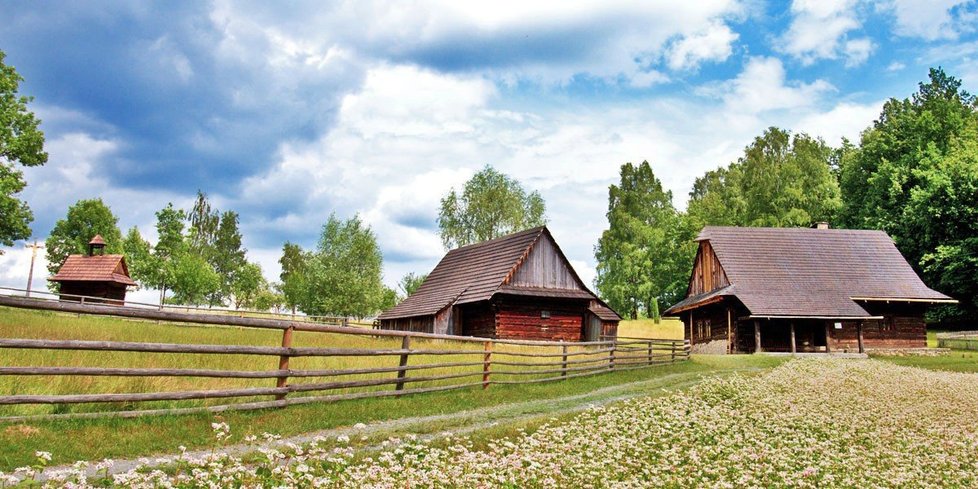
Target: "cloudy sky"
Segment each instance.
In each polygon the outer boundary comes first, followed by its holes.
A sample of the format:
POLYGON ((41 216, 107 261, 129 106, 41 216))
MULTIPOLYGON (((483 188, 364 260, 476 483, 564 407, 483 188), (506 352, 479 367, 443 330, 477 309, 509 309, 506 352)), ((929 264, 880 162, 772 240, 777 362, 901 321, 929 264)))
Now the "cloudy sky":
MULTIPOLYGON (((439 198, 488 163, 545 196, 552 232, 586 281, 594 276, 593 247, 606 224, 607 190, 622 163, 648 160, 682 208, 693 180, 707 170, 729 163, 766 127, 775 125, 820 136, 832 145, 857 135, 877 117, 885 98, 910 96, 931 66, 941 66, 978 92, 978 2, 949 0, 803 0, 786 3, 749 0, 541 2, 499 0, 468 5, 459 1, 241 2, 37 2, 0 0, 0 47, 25 80, 21 92, 36 97, 32 107, 42 120, 51 159, 44 167, 24 170, 29 185, 23 196, 35 212, 34 233, 41 240, 77 199, 102 197, 119 217, 123 231, 133 225, 154 240, 154 212, 170 202, 188 209, 198 188, 209 194, 217 208, 239 211, 249 257, 261 263, 268 278, 277 278, 280 247, 287 240, 311 247, 330 212, 345 218, 358 213, 376 232, 385 257, 385 280, 392 285, 407 271, 428 272, 443 254, 435 223, 439 198)), ((0 286, 25 286, 29 256, 20 243, 0 258, 0 286)))

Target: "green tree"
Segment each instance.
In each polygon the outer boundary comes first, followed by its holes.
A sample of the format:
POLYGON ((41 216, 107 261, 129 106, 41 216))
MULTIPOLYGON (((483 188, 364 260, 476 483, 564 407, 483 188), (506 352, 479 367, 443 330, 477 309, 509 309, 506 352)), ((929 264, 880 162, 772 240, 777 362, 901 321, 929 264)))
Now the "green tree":
POLYGON ((213 253, 214 243, 220 221, 220 215, 218 211, 212 209, 206 194, 199 190, 193 207, 188 215, 189 225, 189 234, 188 236, 190 248, 202 256, 209 260, 213 253))
MULTIPOLYGON (((71 254, 84 254, 88 252, 88 243, 97 235, 101 235, 106 244, 105 252, 111 254, 123 253, 121 233, 117 225, 118 219, 100 198, 88 200, 80 200, 68 208, 66 217, 57 221, 46 242, 46 254, 48 262, 47 268, 52 275, 57 273, 64 261, 71 254)), ((53 282, 52 287, 57 287, 53 282)))
POLYGON ((214 270, 221 277, 221 285, 211 298, 211 303, 216 305, 224 302, 233 296, 234 283, 237 276, 247 264, 246 251, 242 245, 242 237, 238 226, 239 218, 237 213, 233 211, 226 211, 221 214, 213 243, 210 262, 214 270))
POLYGON ((596 286, 600 294, 613 308, 634 319, 643 311, 650 317, 657 317, 658 311, 682 298, 686 288, 693 252, 692 233, 684 217, 673 205, 671 192, 664 190, 660 181, 655 176, 648 161, 637 165, 628 163, 620 167, 620 184, 610 186, 608 213, 609 228, 603 232, 595 249, 597 264, 596 286))
POLYGON ((787 130, 771 127, 746 147, 743 156, 727 167, 709 172, 695 181, 688 206, 688 213, 694 226, 719 225, 791 227, 808 226, 817 221, 831 221, 841 206, 840 192, 831 165, 837 158, 836 153, 821 140, 804 134, 793 135, 787 130))
POLYGON ((411 272, 404 275, 399 282, 398 286, 404 297, 410 296, 420 287, 427 277, 427 274, 416 274, 411 272))
POLYGON ((130 228, 125 237, 122 246, 127 265, 132 279, 144 287, 152 287, 156 285, 155 281, 158 274, 159 265, 155 257, 153 256, 151 244, 143 238, 137 227, 130 228))
POLYGON ((166 207, 156 212, 158 240, 153 252, 156 263, 155 275, 150 274, 145 278, 153 283, 160 292, 161 305, 164 301, 167 291, 176 281, 175 275, 177 262, 186 252, 186 244, 184 234, 184 223, 185 215, 182 210, 174 208, 171 202, 166 207))
POLYGON ((285 299, 280 290, 281 283, 274 283, 261 289, 256 297, 254 301, 254 308, 259 311, 269 311, 280 312, 285 305, 285 299))
POLYGON ((494 238, 533 227, 546 224, 544 200, 537 191, 527 193, 519 182, 487 165, 484 169, 472 177, 465 185, 460 195, 454 190, 441 200, 441 208, 438 220, 441 237, 445 247, 449 249, 494 238))
POLYGON ((850 227, 880 229, 889 233, 900 250, 912 265, 923 273, 925 280, 940 290, 963 300, 961 306, 942 311, 945 316, 978 318, 978 309, 972 300, 978 293, 978 277, 969 270, 974 270, 974 245, 971 241, 975 235, 974 218, 975 144, 978 109, 976 97, 961 89, 961 81, 938 69, 930 69, 928 81, 920 83, 917 92, 907 99, 891 99, 885 103, 879 119, 862 133, 859 146, 846 151, 841 160, 839 176, 844 202, 842 212, 843 222, 850 227))
POLYGON ((235 308, 248 307, 254 307, 256 299, 262 291, 267 289, 268 285, 263 275, 261 267, 258 264, 246 262, 244 266, 235 274, 231 289, 234 306, 235 308))
POLYGON ((18 94, 20 82, 24 80, 13 67, 5 64, 5 53, 0 50, 0 245, 11 246, 15 240, 28 239, 31 234, 30 224, 33 220, 33 215, 26 202, 19 199, 18 195, 26 186, 22 173, 15 165, 30 167, 42 165, 48 160, 48 154, 43 150, 44 134, 38 128, 40 122, 27 106, 34 98, 18 94))
POLYGON ((296 310, 304 295, 306 287, 305 272, 308 259, 307 254, 303 252, 300 246, 287 241, 283 246, 283 254, 279 261, 281 268, 280 278, 281 282, 280 288, 283 296, 285 305, 295 314, 296 310))
POLYGON ((374 233, 356 216, 344 222, 332 214, 324 226, 316 251, 310 255, 305 268, 306 282, 299 306, 302 311, 311 315, 333 315, 363 317, 376 313, 381 307, 384 297, 384 287, 381 280, 382 268, 382 256, 374 233))
POLYGON ((204 258, 194 253, 184 251, 172 259, 172 284, 173 296, 165 301, 169 303, 191 305, 198 305, 205 304, 210 296, 220 287, 220 277, 207 262, 204 258))

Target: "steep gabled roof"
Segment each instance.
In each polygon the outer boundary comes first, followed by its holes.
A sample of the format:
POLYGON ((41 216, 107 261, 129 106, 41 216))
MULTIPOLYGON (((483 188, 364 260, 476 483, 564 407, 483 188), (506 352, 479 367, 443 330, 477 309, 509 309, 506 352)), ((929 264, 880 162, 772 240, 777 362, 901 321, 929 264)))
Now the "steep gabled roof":
POLYGON ((753 316, 844 317, 858 318, 872 316, 855 300, 912 300, 938 302, 951 301, 949 297, 927 287, 900 253, 890 237, 883 231, 830 229, 713 227, 709 226, 702 230, 697 240, 709 242, 730 282, 728 287, 687 298, 665 312, 669 314, 705 303, 719 296, 733 296, 740 300, 753 316))
POLYGON ((434 315, 449 306, 488 300, 498 293, 512 295, 585 299, 597 299, 578 277, 554 243, 555 248, 573 275, 579 289, 564 289, 518 286, 509 285, 508 282, 541 238, 554 240, 545 225, 491 240, 454 249, 446 254, 416 292, 393 308, 381 314, 378 319, 390 319, 434 315))
POLYGON ((91 281, 112 282, 125 285, 137 285, 129 276, 123 255, 101 255, 89 256, 76 254, 68 257, 55 276, 49 278, 48 280, 57 282, 74 281, 91 281))

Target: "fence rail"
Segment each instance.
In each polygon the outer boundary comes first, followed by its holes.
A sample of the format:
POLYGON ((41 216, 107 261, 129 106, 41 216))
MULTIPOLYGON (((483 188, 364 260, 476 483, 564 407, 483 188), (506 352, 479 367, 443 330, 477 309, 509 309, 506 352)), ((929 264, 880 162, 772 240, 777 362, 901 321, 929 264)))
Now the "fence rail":
POLYGON ((689 344, 683 340, 619 338, 577 343, 522 340, 505 340, 359 328, 262 318, 239 317, 53 301, 0 295, 0 305, 33 309, 278 330, 282 333, 281 346, 272 346, 12 338, 0 338, 0 351, 56 351, 59 365, 0 365, 0 376, 23 376, 29 379, 81 376, 99 378, 172 377, 224 379, 212 388, 144 392, 18 393, 0 396, 0 406, 39 405, 97 405, 117 402, 117 410, 2 416, 0 421, 20 421, 47 418, 131 417, 148 415, 274 408, 307 403, 384 397, 478 387, 548 382, 685 361, 689 358, 689 344), (108 352, 126 355, 191 355, 208 357, 230 355, 248 358, 245 369, 181 368, 156 368, 81 366, 69 362, 70 352, 108 352), (294 346, 294 331, 359 337, 357 347, 294 346), (232 400, 224 404, 164 407, 138 405, 145 403, 221 400, 232 400), (339 364, 331 368, 298 368, 294 360, 302 357, 307 362, 328 360, 339 364), (258 385, 237 385, 242 381, 252 380, 258 385), (391 340, 400 340, 400 346, 390 346, 391 340))
POLYGON ((937 334, 938 347, 961 350, 969 350, 978 351, 978 331, 962 331, 956 332, 941 333, 937 334))
POLYGON ((340 316, 295 314, 284 312, 260 311, 244 309, 230 309, 219 307, 206 307, 172 304, 157 304, 140 302, 128 300, 121 301, 94 296, 61 293, 5 287, 0 287, 0 296, 22 297, 42 301, 52 301, 56 302, 67 301, 76 302, 81 304, 102 306, 108 308, 116 308, 123 307, 143 310, 150 309, 161 311, 182 312, 202 314, 261 318, 340 325, 358 325, 364 327, 371 327, 373 322, 363 322, 340 316))

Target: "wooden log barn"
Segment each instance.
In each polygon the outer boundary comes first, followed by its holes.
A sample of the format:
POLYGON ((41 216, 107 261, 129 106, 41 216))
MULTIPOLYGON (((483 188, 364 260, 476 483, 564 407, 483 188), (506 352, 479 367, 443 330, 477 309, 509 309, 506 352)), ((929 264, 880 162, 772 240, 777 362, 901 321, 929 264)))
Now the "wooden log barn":
POLYGON ((379 316, 379 328, 386 329, 507 339, 582 341, 596 341, 603 337, 616 336, 620 316, 589 290, 575 272, 548 229, 544 226, 449 251, 438 264, 415 293, 379 316))
POLYGON ((697 239, 699 246, 685 299, 668 309, 664 315, 681 317, 693 352, 715 353, 780 352, 863 352, 869 349, 926 348, 925 310, 931 304, 957 302, 927 287, 900 253, 891 238, 881 231, 829 229, 827 223, 820 223, 814 228, 780 228, 704 227, 697 239))
POLYGON ((123 255, 104 255, 105 242, 99 234, 89 242, 87 255, 75 254, 68 256, 56 275, 47 280, 59 283, 60 300, 82 301, 81 296, 87 296, 83 302, 101 302, 121 305, 125 300, 127 287, 137 285, 129 276, 128 269, 123 255), (101 298, 105 300, 93 299, 89 297, 101 298))

